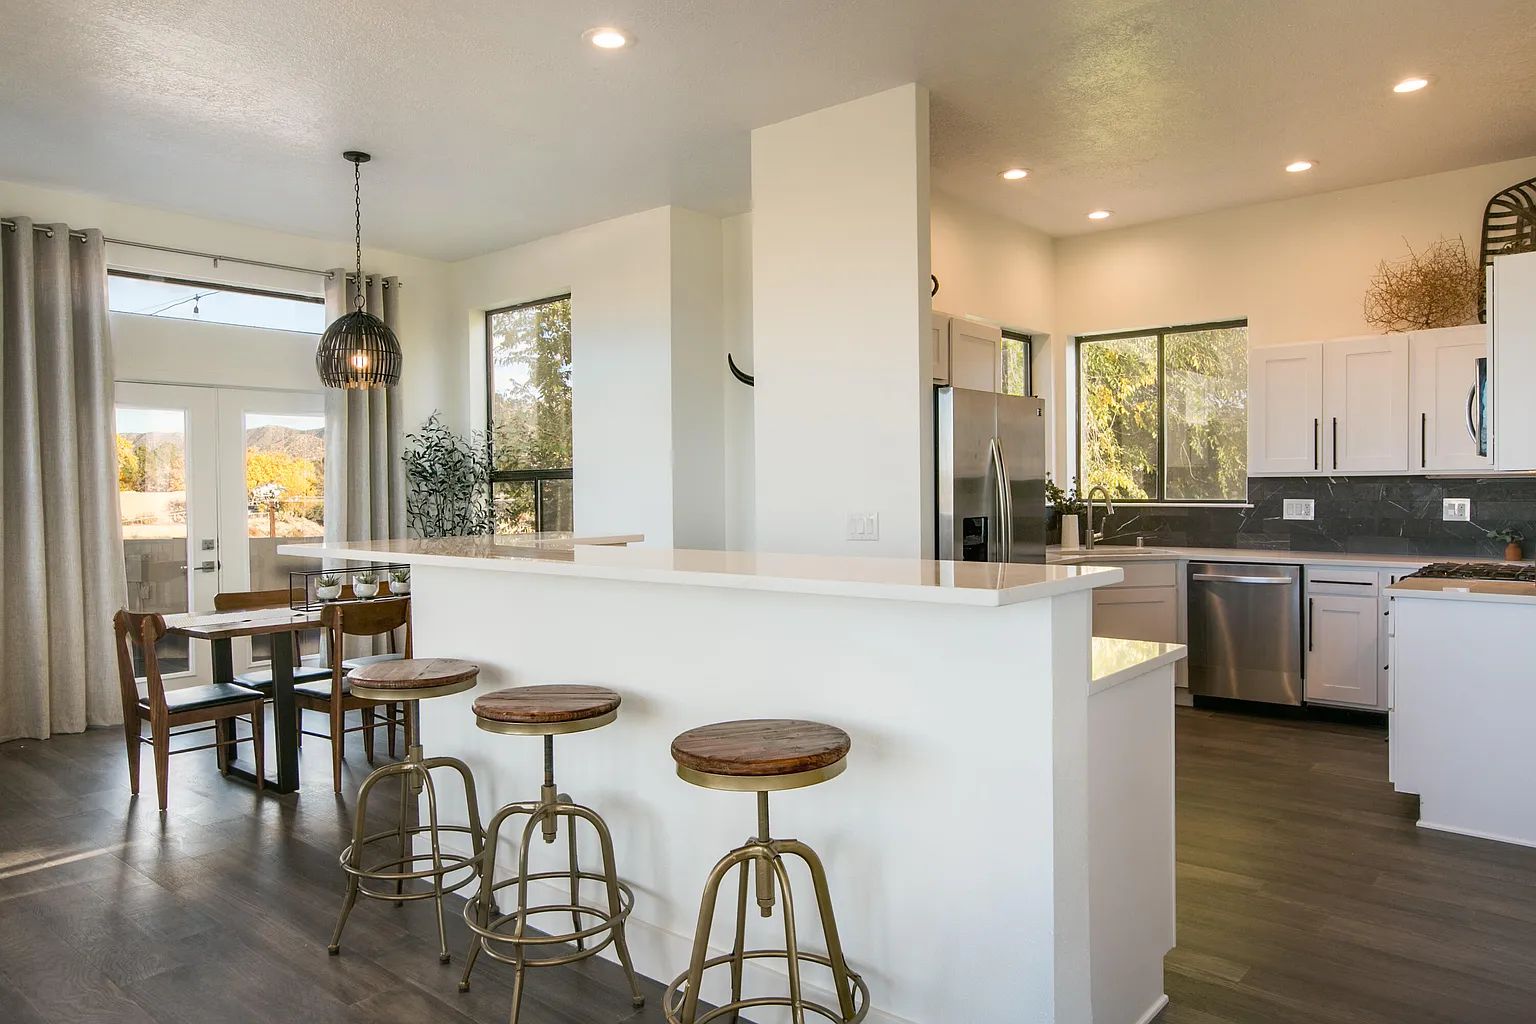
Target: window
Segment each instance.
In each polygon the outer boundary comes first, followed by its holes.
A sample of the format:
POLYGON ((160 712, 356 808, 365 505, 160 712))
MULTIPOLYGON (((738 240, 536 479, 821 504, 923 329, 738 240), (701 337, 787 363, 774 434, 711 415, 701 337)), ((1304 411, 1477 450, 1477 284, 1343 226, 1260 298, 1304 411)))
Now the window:
POLYGON ((1005 329, 1002 333, 1003 393, 1026 397, 1034 395, 1032 377, 1032 337, 1005 329))
POLYGON ((495 533, 572 530, 573 508, 571 369, 571 308, 569 294, 487 312, 486 316, 489 444, 495 533))
POLYGON ((1243 502, 1247 497, 1247 322, 1239 321, 1078 338, 1079 478, 1083 490, 1102 485, 1116 501, 1243 502))
POLYGON ((322 333, 327 325, 323 299, 319 297, 239 287, 113 270, 108 277, 109 309, 115 312, 318 334, 322 333))

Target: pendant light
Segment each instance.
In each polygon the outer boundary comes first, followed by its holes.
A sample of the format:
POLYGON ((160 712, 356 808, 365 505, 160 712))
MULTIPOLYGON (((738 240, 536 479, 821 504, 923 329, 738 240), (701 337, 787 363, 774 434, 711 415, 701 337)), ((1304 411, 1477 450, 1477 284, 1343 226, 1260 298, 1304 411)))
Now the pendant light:
POLYGON ((348 150, 342 156, 354 165, 356 273, 355 309, 339 317, 328 326, 322 337, 316 352, 316 367, 322 382, 328 387, 345 389, 389 387, 398 383, 403 359, 399 342, 393 330, 380 319, 364 310, 366 286, 361 263, 360 165, 372 159, 368 153, 348 150))

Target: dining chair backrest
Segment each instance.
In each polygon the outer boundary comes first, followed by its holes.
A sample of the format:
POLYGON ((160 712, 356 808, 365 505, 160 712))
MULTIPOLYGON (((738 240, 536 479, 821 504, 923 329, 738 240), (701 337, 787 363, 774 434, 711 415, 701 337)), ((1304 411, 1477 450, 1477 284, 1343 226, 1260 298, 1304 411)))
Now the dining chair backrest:
POLYGON ((214 609, 219 612, 288 607, 290 602, 289 590, 283 589, 275 590, 222 592, 214 597, 214 609))
POLYGON ((132 645, 138 645, 143 663, 151 711, 166 709, 165 693, 156 651, 156 644, 165 634, 167 629, 164 617, 157 613, 135 613, 122 608, 114 616, 114 625, 121 696, 125 721, 131 721, 137 716, 140 697, 132 660, 132 645))
POLYGON ((409 596, 361 601, 330 603, 323 607, 321 613, 322 622, 337 642, 343 636, 375 636, 392 633, 403 627, 405 631, 405 657, 409 657, 412 644, 411 629, 411 606, 409 596))

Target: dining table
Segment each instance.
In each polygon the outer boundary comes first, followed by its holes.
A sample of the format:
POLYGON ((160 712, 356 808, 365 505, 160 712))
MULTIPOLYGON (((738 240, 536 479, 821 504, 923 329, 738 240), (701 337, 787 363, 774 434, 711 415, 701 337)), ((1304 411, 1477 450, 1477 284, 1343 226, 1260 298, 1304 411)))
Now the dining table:
MULTIPOLYGON (((165 616, 167 633, 210 642, 212 646, 212 678, 214 682, 234 683, 232 641, 238 637, 287 634, 321 628, 320 611, 280 607, 226 612, 177 614, 165 616)), ((270 645, 273 692, 276 777, 269 776, 263 781, 266 787, 280 793, 290 793, 299 790, 298 740, 299 725, 293 690, 294 643, 274 642, 270 645)), ((227 774, 255 783, 257 777, 254 771, 231 758, 227 774)), ((234 719, 220 723, 220 740, 233 740, 234 719)))

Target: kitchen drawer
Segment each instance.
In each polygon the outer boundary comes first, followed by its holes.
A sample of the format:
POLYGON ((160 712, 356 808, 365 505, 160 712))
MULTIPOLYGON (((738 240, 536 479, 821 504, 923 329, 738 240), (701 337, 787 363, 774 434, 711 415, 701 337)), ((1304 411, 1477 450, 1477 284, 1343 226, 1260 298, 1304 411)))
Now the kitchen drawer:
POLYGON ((1172 561, 1113 563, 1115 562, 1094 562, 1086 564, 1101 565, 1114 565, 1123 569, 1125 578, 1122 582, 1105 589, 1144 587, 1176 587, 1178 583, 1177 563, 1172 561))
POLYGON ((1169 587, 1117 587, 1095 589, 1093 603, 1093 636, 1173 643, 1178 639, 1178 610, 1177 589, 1169 587))

